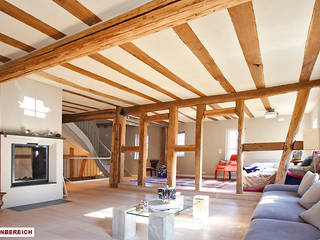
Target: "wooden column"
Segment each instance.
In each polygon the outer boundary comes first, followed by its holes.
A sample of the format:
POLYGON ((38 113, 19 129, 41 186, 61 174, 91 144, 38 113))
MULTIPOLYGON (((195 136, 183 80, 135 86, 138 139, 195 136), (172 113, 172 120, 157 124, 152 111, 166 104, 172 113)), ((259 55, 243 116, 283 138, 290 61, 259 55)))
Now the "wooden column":
POLYGON ((299 90, 298 92, 294 109, 291 119, 290 124, 285 143, 283 152, 281 158, 276 177, 275 183, 279 184, 283 184, 285 182, 286 176, 287 171, 291 155, 292 149, 292 145, 294 141, 296 135, 299 129, 299 126, 303 117, 303 116, 308 98, 309 97, 310 89, 299 90))
POLYGON ((121 141, 121 127, 120 120, 122 116, 120 114, 120 109, 118 106, 116 109, 116 113, 114 121, 113 120, 112 135, 111 153, 110 170, 109 183, 110 187, 115 188, 117 188, 120 180, 119 174, 120 172, 119 168, 120 170, 121 141))
POLYGON ((175 149, 178 131, 178 109, 176 106, 172 106, 169 110, 169 117, 168 136, 167 157, 167 184, 171 187, 175 187, 176 185, 176 173, 177 157, 175 149))
POLYGON ((206 109, 206 105, 199 105, 197 106, 196 115, 196 123, 195 144, 195 190, 199 190, 201 189, 202 181, 202 172, 203 152, 203 124, 205 116, 204 114, 206 109))
POLYGON ((118 117, 120 117, 119 121, 120 125, 120 154, 119 171, 119 182, 121 182, 123 180, 124 176, 124 165, 125 153, 123 152, 121 152, 121 146, 125 146, 126 136, 126 117, 121 115, 118 117))
POLYGON ((146 177, 146 166, 147 160, 146 158, 147 154, 146 149, 147 151, 147 123, 145 120, 146 115, 145 114, 141 114, 140 116, 139 133, 139 154, 138 173, 138 186, 143 186, 145 185, 146 177))
POLYGON ((244 100, 239 100, 237 101, 236 102, 236 111, 239 118, 238 119, 238 137, 237 160, 237 176, 236 193, 238 194, 242 194, 243 192, 243 152, 242 147, 243 141, 244 121, 244 100))
POLYGON ((74 148, 70 147, 69 152, 69 156, 70 160, 69 158, 70 164, 69 168, 70 174, 69 172, 70 177, 70 181, 74 176, 74 159, 70 159, 74 157, 74 148))

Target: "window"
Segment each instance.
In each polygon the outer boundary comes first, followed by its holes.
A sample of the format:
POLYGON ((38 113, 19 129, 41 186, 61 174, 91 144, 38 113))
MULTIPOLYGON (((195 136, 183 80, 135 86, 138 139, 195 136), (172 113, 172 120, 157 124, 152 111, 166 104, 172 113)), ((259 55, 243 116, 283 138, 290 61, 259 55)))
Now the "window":
MULTIPOLYGON (((139 146, 139 134, 135 134, 134 145, 135 146, 139 146)), ((146 143, 146 158, 148 158, 148 154, 149 140, 149 136, 147 136, 146 143)), ((134 152, 134 160, 138 160, 139 158, 139 152, 134 152)))
MULTIPOLYGON (((178 133, 177 140, 177 145, 185 145, 185 132, 180 132, 182 133, 178 133)), ((177 152, 177 157, 184 157, 185 153, 183 152, 177 152)))
POLYGON ((238 138, 238 133, 236 129, 227 129, 226 138, 226 147, 225 156, 227 160, 229 160, 232 154, 237 154, 238 138))

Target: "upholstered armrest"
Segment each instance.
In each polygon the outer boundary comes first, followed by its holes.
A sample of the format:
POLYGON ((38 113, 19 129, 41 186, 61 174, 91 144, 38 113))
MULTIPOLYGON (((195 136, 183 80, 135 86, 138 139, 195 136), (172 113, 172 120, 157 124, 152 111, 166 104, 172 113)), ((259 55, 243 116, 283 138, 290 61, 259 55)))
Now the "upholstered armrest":
POLYGON ((264 192, 273 191, 282 191, 293 192, 297 192, 299 187, 299 185, 293 185, 277 184, 270 184, 268 185, 264 188, 264 192))

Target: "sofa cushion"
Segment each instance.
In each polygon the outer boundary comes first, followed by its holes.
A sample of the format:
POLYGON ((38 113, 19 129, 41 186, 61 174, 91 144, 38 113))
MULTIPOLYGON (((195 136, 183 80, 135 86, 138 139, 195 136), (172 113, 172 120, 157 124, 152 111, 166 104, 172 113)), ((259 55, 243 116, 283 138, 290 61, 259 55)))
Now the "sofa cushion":
POLYGON ((306 222, 311 224, 316 227, 320 230, 320 200, 318 203, 313 206, 313 207, 308 210, 304 212, 300 215, 302 219, 306 222))
POLYGON ((308 171, 304 176, 299 186, 298 191, 299 196, 302 197, 303 195, 310 187, 314 182, 318 181, 319 177, 319 175, 317 174, 315 174, 310 171, 308 171))
POLYGON ((264 192, 273 191, 281 191, 296 192, 298 191, 299 185, 294 185, 278 184, 270 184, 268 185, 264 188, 264 192))
POLYGON ((291 192, 273 191, 265 192, 258 205, 255 211, 252 219, 274 219, 287 221, 298 222, 303 222, 303 220, 298 216, 306 210, 297 202, 301 199, 297 196, 297 193, 291 192))
POLYGON ((319 182, 312 184, 312 185, 304 194, 299 201, 299 202, 304 208, 309 209, 318 202, 320 201, 320 182, 319 182))
POLYGON ((283 240, 287 239, 294 240, 318 240, 320 237, 320 231, 311 225, 309 224, 292 222, 276 220, 268 219, 257 219, 252 221, 251 225, 248 232, 244 239, 245 240, 283 240))

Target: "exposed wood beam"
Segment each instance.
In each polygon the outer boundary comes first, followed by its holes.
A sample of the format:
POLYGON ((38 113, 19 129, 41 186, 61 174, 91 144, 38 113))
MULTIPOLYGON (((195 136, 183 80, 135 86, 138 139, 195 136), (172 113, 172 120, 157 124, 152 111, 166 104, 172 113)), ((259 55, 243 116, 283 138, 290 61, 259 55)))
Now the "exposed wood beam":
POLYGON ((83 113, 71 114, 63 115, 62 118, 62 122, 65 123, 72 122, 85 121, 99 119, 114 119, 115 117, 115 111, 114 109, 111 109, 107 110, 95 111, 93 115, 93 112, 87 112, 83 113))
MULTIPOLYGON (((252 2, 248 2, 228 9, 229 14, 233 23, 239 42, 249 69, 253 80, 257 89, 264 88, 266 87, 264 77, 263 66, 259 42, 257 29, 253 7, 252 2)), ((269 110, 271 107, 270 102, 268 98, 260 98, 266 110, 269 110)))
POLYGON ((290 160, 292 150, 293 150, 292 146, 297 133, 299 129, 300 124, 302 120, 305 109, 309 95, 310 91, 310 89, 305 89, 299 91, 297 96, 293 114, 292 114, 289 128, 285 142, 285 144, 284 148, 278 168, 278 171, 277 171, 275 183, 282 184, 284 184, 290 160))
POLYGON ((177 155, 175 149, 177 140, 178 128, 178 108, 175 106, 171 106, 169 110, 169 119, 168 134, 168 138, 167 159, 167 184, 171 187, 175 187, 176 185, 176 175, 177 155))
POLYGON ((207 110, 204 112, 205 116, 206 117, 213 116, 217 116, 228 115, 235 114, 235 108, 233 107, 229 108, 225 108, 213 110, 207 110))
POLYGON ((176 145, 174 149, 175 149, 176 152, 194 152, 195 150, 195 145, 176 145))
POLYGON ((144 119, 144 121, 148 122, 146 123, 151 122, 160 121, 167 120, 169 119, 169 115, 168 113, 166 114, 159 114, 150 116, 146 116, 144 119))
POLYGON ((77 112, 69 110, 63 109, 62 110, 62 111, 67 113, 74 114, 77 112))
POLYGON ((71 14, 78 18, 79 19, 86 24, 90 26, 91 26, 102 21, 102 20, 91 11, 76 0, 52 0, 59 5, 71 14))
POLYGON ((230 102, 238 100, 244 100, 255 99, 263 97, 267 97, 277 95, 298 91, 302 89, 308 89, 320 86, 320 79, 312 80, 313 81, 295 83, 282 85, 260 89, 249 90, 233 93, 232 93, 195 98, 166 102, 162 103, 148 104, 137 106, 124 108, 125 114, 134 114, 144 112, 156 111, 168 109, 172 106, 182 107, 188 107, 203 104, 219 103, 230 102))
POLYGON ((122 146, 121 148, 121 152, 139 152, 140 148, 139 146, 122 146))
POLYGON ((121 115, 119 120, 120 126, 120 137, 119 150, 120 154, 119 171, 119 183, 123 181, 124 180, 125 164, 125 157, 124 153, 121 152, 121 146, 125 145, 126 139, 126 117, 121 115))
POLYGON ((4 34, 0 33, 0 41, 7 44, 11 46, 22 50, 26 52, 31 52, 35 50, 35 48, 24 43, 19 41, 4 34))
POLYGON ((140 115, 139 132, 139 153, 138 172, 138 186, 145 186, 146 180, 146 169, 147 157, 146 159, 147 153, 146 154, 147 149, 147 138, 148 132, 147 134, 148 129, 147 127, 147 123, 144 119, 146 115, 144 113, 140 115))
MULTIPOLYGON (((285 142, 267 142, 263 143, 247 143, 243 144, 243 151, 273 151, 284 150, 285 148, 285 142)), ((295 141, 292 147, 293 150, 303 150, 303 141, 295 141)))
POLYGON ((207 50, 203 45, 199 39, 191 28, 188 23, 185 23, 180 25, 173 28, 173 29, 179 37, 184 43, 198 59, 216 81, 218 81, 222 88, 226 90, 228 92, 235 92, 234 88, 224 76, 219 68, 207 50))
POLYGON ((0 55, 0 62, 5 63, 10 61, 11 59, 7 57, 0 55))
POLYGON ((197 120, 196 119, 180 111, 178 113, 187 118, 193 121, 197 120))
POLYGON ((63 89, 63 91, 71 94, 81 96, 81 97, 89 99, 94 101, 99 102, 113 106, 117 107, 115 106, 118 106, 114 104, 103 100, 91 97, 90 96, 79 93, 65 89, 63 89))
MULTIPOLYGON (((72 87, 76 89, 91 93, 92 94, 110 99, 115 101, 122 102, 126 104, 133 105, 137 105, 136 103, 126 100, 120 98, 107 94, 101 92, 88 88, 87 88, 61 78, 49 73, 41 71, 36 73, 35 74, 43 77, 58 83, 72 87)), ((114 106, 115 106, 115 104, 111 103, 108 103, 114 106)))
MULTIPOLYGON (((187 22, 180 25, 173 28, 173 29, 179 37, 190 50, 198 59, 214 79, 218 81, 222 88, 227 92, 232 93, 236 91, 229 81, 225 77, 217 65, 208 51, 194 32, 187 22)), ((247 107, 246 108, 246 112, 249 117, 254 117, 247 107)))
POLYGON ((5 13, 19 21, 20 21, 29 26, 51 37, 56 40, 58 40, 66 36, 65 34, 61 32, 47 24, 38 19, 24 11, 18 8, 12 4, 4 0, 0 0, 0 10, 5 13))
POLYGON ((239 118, 238 119, 238 138, 237 157, 237 174, 236 193, 238 194, 242 194, 243 192, 243 152, 242 147, 243 141, 244 121, 244 101, 242 100, 237 100, 236 103, 236 110, 238 114, 239 118))
POLYGON ((80 57, 85 56, 115 46, 125 43, 149 34, 163 30, 199 17, 207 15, 216 11, 225 9, 248 1, 250 0, 186 0, 182 1, 172 0, 155 0, 110 20, 59 41, 44 48, 36 51, 24 57, 20 58, 0 67, 0 82, 20 77, 64 63, 80 57))
POLYGON ((87 108, 95 110, 101 110, 98 108, 90 106, 77 103, 72 102, 70 101, 64 100, 61 102, 74 105, 87 108))
POLYGON ((182 99, 171 92, 164 89, 142 77, 134 73, 104 56, 98 53, 96 53, 94 54, 89 55, 89 57, 99 62, 128 77, 155 90, 160 92, 174 99, 178 100, 182 99))
POLYGON ((76 110, 83 111, 87 112, 88 110, 89 109, 85 109, 73 106, 65 105, 63 103, 62 107, 64 108, 68 108, 76 110))
POLYGON ((305 81, 309 81, 316 61, 318 57, 320 48, 320 27, 319 29, 320 23, 320 1, 316 0, 314 6, 312 17, 310 24, 306 43, 304 53, 304 57, 300 76, 299 81, 301 82, 305 81))
POLYGON ((69 63, 64 63, 66 64, 62 64, 62 66, 68 69, 88 77, 107 84, 114 87, 137 96, 141 97, 154 102, 160 102, 159 100, 149 96, 140 92, 127 87, 123 85, 106 78, 86 70, 76 66, 69 63))
POLYGON ((202 175, 203 155, 203 124, 205 117, 205 115, 206 105, 198 105, 197 107, 196 120, 195 141, 195 190, 200 190, 202 186, 202 175))
POLYGON ((119 46, 121 48, 152 68, 160 73, 177 84, 187 89, 193 93, 199 96, 206 96, 202 92, 198 90, 190 84, 186 82, 167 68, 154 59, 148 55, 134 44, 132 42, 128 42, 119 46))

